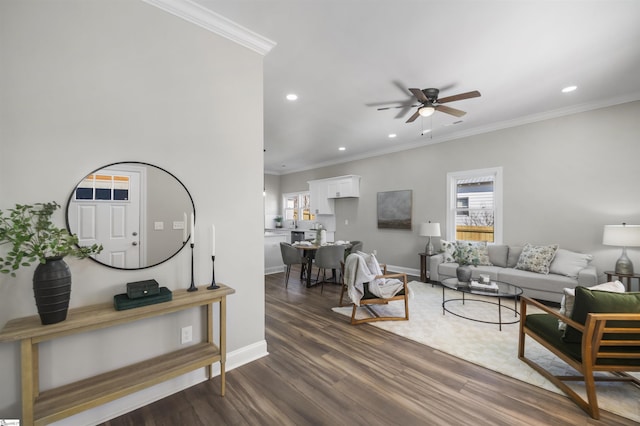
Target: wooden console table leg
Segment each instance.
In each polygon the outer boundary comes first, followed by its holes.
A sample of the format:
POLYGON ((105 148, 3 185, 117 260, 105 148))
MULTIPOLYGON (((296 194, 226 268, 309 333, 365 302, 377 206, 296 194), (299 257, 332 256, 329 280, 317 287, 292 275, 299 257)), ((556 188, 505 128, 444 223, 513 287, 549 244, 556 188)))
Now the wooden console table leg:
POLYGON ((220 362, 221 376, 221 396, 225 397, 225 389, 226 375, 225 371, 226 357, 226 297, 222 297, 220 301, 220 344, 221 358, 220 362))
POLYGON ((23 339, 21 342, 21 369, 22 391, 22 424, 29 426, 34 425, 34 404, 39 388, 38 382, 39 378, 37 374, 38 369, 36 364, 38 360, 37 351, 37 347, 32 343, 32 339, 23 339))
MULTIPOLYGON (((207 314, 207 323, 206 327, 207 333, 207 342, 213 345, 213 304, 209 304, 206 306, 207 314)), ((213 367, 210 363, 207 367, 207 376, 210 381, 213 376, 213 367)))

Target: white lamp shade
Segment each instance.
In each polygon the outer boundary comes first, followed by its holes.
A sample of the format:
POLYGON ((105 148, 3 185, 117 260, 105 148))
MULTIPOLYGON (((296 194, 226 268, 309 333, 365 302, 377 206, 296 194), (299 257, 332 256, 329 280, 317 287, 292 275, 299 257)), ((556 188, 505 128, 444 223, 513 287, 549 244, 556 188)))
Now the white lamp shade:
POLYGON ((430 223, 422 223, 420 226, 419 231, 419 236, 439 237, 441 236, 440 229, 440 224, 438 223, 434 223, 428 222, 430 223))
POLYGON ((603 236, 603 244, 606 245, 629 247, 636 247, 640 246, 640 225, 605 225, 603 236))

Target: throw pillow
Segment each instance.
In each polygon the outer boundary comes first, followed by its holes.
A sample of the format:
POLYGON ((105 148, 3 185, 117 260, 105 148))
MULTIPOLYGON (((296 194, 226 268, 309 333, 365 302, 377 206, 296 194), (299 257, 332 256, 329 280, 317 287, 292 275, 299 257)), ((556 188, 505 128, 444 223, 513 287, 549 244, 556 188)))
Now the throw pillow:
POLYGON ((510 268, 515 268, 516 265, 523 250, 523 247, 519 246, 509 246, 507 262, 507 267, 510 268))
POLYGON ((359 251, 356 253, 361 256, 364 260, 368 268, 370 273, 376 275, 382 275, 382 271, 378 261, 374 255, 359 251))
POLYGON ((507 267, 507 261, 509 249, 508 245, 498 245, 494 244, 487 247, 489 255, 489 259, 491 264, 496 266, 503 267, 507 267))
POLYGON ((493 265, 490 260, 488 248, 486 242, 479 242, 477 243, 471 243, 471 249, 469 253, 470 259, 470 263, 474 264, 473 263, 473 259, 477 259, 477 265, 489 266, 493 265))
POLYGON ((448 241, 444 240, 441 240, 441 246, 443 251, 444 249, 444 262, 447 263, 451 263, 455 262, 455 260, 453 256, 455 251, 457 247, 455 242, 448 241))
POLYGON ((550 266, 550 272, 555 274, 569 276, 567 277, 577 278, 578 272, 588 266, 589 262, 592 260, 593 256, 589 254, 578 253, 563 249, 558 249, 550 266))
MULTIPOLYGON (((586 320, 588 313, 636 313, 640 312, 640 293, 636 292, 620 293, 615 293, 593 290, 578 286, 575 290, 575 299, 574 310, 571 318, 580 324, 584 324, 586 320)), ((581 343, 582 339, 582 332, 568 325, 563 340, 569 343, 581 343)))
MULTIPOLYGON (((575 294, 575 288, 564 288, 559 313, 571 319, 574 310, 575 294)), ((619 281, 610 282, 596 285, 597 286, 588 287, 588 289, 592 290, 609 291, 607 292, 624 293, 625 291, 625 286, 619 281)), ((558 329, 562 331, 566 330, 566 323, 558 319, 558 329)))
POLYGON ((548 274, 550 265, 559 246, 556 244, 545 246, 535 246, 527 243, 524 247, 516 265, 515 269, 524 270, 544 274, 548 274))

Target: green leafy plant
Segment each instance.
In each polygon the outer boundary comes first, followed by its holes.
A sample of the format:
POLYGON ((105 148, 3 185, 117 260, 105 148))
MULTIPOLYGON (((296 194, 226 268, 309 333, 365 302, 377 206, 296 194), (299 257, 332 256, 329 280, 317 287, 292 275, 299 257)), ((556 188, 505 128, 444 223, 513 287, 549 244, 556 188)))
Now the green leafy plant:
POLYGON ((471 246, 465 245, 456 244, 456 247, 452 255, 454 259, 460 266, 464 266, 469 265, 478 266, 480 262, 477 251, 471 246))
POLYGON ((7 210, 8 214, 0 210, 0 245, 6 244, 10 245, 9 251, 4 257, 0 257, 0 272, 16 276, 15 271, 22 267, 27 267, 36 261, 44 264, 48 258, 57 257, 72 256, 82 259, 102 251, 102 245, 95 244, 91 246, 83 247, 78 246, 78 237, 74 234, 70 234, 66 229, 56 227, 51 220, 52 214, 61 206, 55 202, 26 205, 16 204, 15 208, 7 210))

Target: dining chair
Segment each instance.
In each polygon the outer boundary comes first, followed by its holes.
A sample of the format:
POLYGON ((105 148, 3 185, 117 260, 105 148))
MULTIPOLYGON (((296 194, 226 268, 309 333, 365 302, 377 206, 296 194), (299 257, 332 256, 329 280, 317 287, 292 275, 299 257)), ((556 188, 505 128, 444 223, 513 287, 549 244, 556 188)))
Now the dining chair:
POLYGON ((351 241, 350 243, 345 250, 344 259, 345 262, 349 254, 353 253, 357 253, 359 251, 363 251, 363 243, 362 241, 354 240, 356 241, 351 241))
POLYGON ((306 259, 300 254, 299 250, 290 244, 285 242, 281 242, 280 245, 283 263, 286 265, 285 282, 285 288, 289 287, 288 286, 288 282, 292 265, 301 264, 301 277, 303 276, 305 268, 306 259))
POLYGON ((325 246, 322 246, 317 249, 315 256, 315 261, 318 271, 316 278, 317 282, 321 269, 322 271, 323 278, 321 282, 321 294, 323 290, 325 279, 325 274, 327 269, 331 269, 333 272, 333 283, 339 283, 336 280, 336 275, 341 272, 341 263, 344 259, 345 245, 329 245, 325 246))

